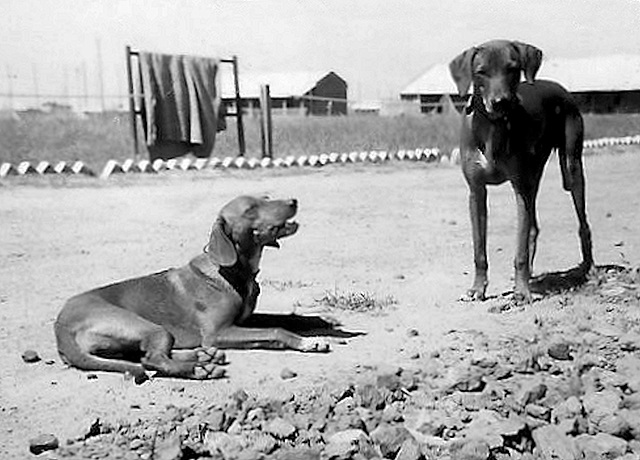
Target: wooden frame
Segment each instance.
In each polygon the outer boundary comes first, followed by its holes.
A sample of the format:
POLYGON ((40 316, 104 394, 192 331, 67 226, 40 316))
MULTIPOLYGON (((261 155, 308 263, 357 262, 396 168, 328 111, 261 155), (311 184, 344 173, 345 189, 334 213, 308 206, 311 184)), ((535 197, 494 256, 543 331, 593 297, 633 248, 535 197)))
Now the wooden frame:
MULTIPOLYGON (((127 68, 129 108, 131 121, 131 132, 133 137, 134 149, 134 156, 137 160, 140 153, 138 137, 137 122, 138 118, 142 116, 142 99, 144 95, 141 85, 136 89, 133 76, 133 58, 137 59, 138 81, 141 82, 140 73, 139 50, 133 50, 128 44, 126 47, 126 62, 127 68)), ((242 99, 240 93, 238 71, 238 60, 236 55, 229 59, 220 59, 221 63, 232 64, 235 95, 235 104, 236 110, 232 113, 225 112, 224 117, 231 116, 237 118, 237 127, 239 151, 239 156, 244 156, 246 151, 243 120, 242 115, 242 99)))

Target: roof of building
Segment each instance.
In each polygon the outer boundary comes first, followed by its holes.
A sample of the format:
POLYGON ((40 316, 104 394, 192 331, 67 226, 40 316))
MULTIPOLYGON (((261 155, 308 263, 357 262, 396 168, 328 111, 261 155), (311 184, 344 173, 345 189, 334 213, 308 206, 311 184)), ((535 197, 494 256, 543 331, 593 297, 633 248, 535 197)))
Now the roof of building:
MULTIPOLYGON (((270 92, 271 98, 284 98, 296 96, 302 96, 314 88, 320 80, 331 74, 335 74, 338 78, 342 78, 330 71, 271 72, 267 73, 247 72, 239 71, 239 85, 242 98, 259 98, 262 85, 268 84, 270 92)), ((232 98, 236 95, 233 83, 233 73, 224 71, 221 75, 222 98, 232 98)))
MULTIPOLYGON (((537 76, 538 78, 554 80, 560 83, 570 91, 575 92, 640 90, 640 55, 610 55, 587 58, 567 59, 552 59, 544 60, 537 76)), ((400 95, 423 94, 455 94, 457 89, 450 75, 448 65, 444 64, 437 64, 410 83, 401 91, 400 95)))

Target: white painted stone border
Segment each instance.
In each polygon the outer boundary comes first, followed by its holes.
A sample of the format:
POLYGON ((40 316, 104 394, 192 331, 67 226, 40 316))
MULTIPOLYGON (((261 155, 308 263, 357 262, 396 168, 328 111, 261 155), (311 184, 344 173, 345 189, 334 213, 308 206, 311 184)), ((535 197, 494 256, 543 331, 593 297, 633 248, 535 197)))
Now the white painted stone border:
MULTIPOLYGON (((442 153, 438 148, 419 148, 415 149, 400 149, 392 153, 385 151, 354 151, 346 153, 324 153, 317 155, 288 156, 284 158, 255 158, 233 157, 202 159, 173 159, 165 161, 159 159, 154 161, 142 160, 136 162, 132 159, 125 160, 121 163, 115 160, 108 160, 99 176, 80 161, 69 163, 62 161, 54 164, 41 160, 35 167, 26 161, 20 162, 16 167, 10 163, 0 163, 0 179, 9 176, 42 175, 54 174, 98 176, 103 179, 119 174, 142 173, 156 173, 169 170, 185 171, 193 170, 230 169, 250 170, 257 169, 303 167, 320 167, 330 164, 369 163, 381 163, 392 160, 407 161, 438 162, 448 164, 459 164, 459 148, 454 148, 450 153, 442 153)), ((584 149, 594 149, 610 146, 640 144, 640 135, 613 138, 611 137, 584 141, 584 149)))

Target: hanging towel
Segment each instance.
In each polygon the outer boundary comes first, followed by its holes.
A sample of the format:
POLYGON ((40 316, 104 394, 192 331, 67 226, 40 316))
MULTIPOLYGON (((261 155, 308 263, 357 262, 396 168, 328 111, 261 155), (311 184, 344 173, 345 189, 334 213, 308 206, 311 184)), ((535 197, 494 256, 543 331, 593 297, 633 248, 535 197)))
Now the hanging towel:
POLYGON ((198 157, 209 157, 214 147, 216 132, 226 129, 220 94, 219 63, 217 59, 187 56, 139 52, 142 91, 144 95, 142 115, 146 141, 152 161, 158 158, 167 159, 191 153, 198 157))

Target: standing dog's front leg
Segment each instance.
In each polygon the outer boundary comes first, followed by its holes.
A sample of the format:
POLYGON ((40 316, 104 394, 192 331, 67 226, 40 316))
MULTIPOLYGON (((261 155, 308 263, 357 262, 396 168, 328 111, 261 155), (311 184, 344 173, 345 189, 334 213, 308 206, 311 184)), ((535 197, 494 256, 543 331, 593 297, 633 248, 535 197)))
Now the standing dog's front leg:
POLYGON ((530 303, 532 298, 529 286, 529 282, 531 274, 531 267, 532 261, 530 257, 532 230, 532 226, 535 225, 535 209, 534 205, 535 195, 519 186, 514 183, 514 189, 516 194, 517 214, 516 250, 514 259, 515 277, 514 299, 517 303, 526 302, 530 303))
POLYGON ((474 251, 474 257, 475 273, 473 285, 467 292, 463 300, 484 300, 486 289, 488 284, 488 280, 487 238, 487 190, 484 184, 479 185, 470 183, 469 200, 469 209, 471 220, 474 251))

